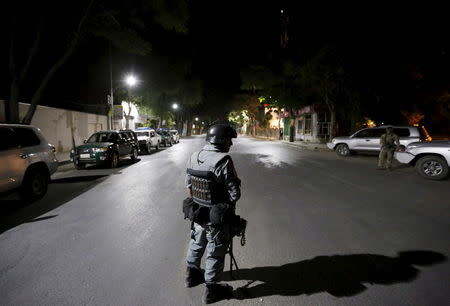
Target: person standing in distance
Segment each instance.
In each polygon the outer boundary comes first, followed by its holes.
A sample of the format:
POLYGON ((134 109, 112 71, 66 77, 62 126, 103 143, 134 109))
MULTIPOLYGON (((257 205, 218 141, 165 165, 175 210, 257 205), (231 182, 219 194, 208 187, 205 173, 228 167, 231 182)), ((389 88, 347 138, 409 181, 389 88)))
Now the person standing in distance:
POLYGON ((233 289, 230 285, 220 283, 224 266, 225 256, 231 240, 229 225, 224 220, 224 224, 214 225, 211 222, 212 211, 219 211, 218 219, 227 219, 219 215, 221 211, 213 208, 218 204, 227 206, 234 212, 236 202, 240 197, 240 180, 237 176, 231 157, 227 154, 232 144, 232 138, 237 138, 237 133, 231 126, 224 124, 215 124, 208 129, 206 140, 209 144, 205 145, 202 150, 193 153, 187 163, 187 172, 185 180, 188 194, 192 199, 199 219, 193 220, 191 228, 191 236, 187 258, 187 267, 185 285, 189 288, 205 282, 206 289, 202 300, 207 304, 233 297, 233 289), (200 267, 201 259, 206 250, 205 271, 203 276, 200 267))
POLYGON ((388 127, 385 134, 382 135, 380 139, 381 149, 379 156, 378 165, 378 170, 382 170, 386 169, 391 170, 391 166, 393 157, 395 151, 400 148, 399 138, 393 131, 393 127, 388 127))

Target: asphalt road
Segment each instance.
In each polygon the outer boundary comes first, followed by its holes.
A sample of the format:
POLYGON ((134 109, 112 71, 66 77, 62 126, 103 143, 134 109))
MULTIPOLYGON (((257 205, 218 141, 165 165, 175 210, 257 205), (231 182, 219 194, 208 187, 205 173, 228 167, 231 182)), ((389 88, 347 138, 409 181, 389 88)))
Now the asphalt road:
MULTIPOLYGON (((332 152, 317 152, 298 149, 275 142, 238 138, 230 152, 242 181, 242 198, 238 204, 238 213, 248 219, 247 244, 242 248, 235 237, 235 255, 241 270, 236 280, 231 280, 227 272, 224 277, 237 289, 235 299, 218 303, 230 305, 448 305, 450 277, 449 211, 450 181, 430 181, 420 178, 412 169, 398 165, 392 172, 377 171, 375 156, 338 157, 332 152)), ((165 150, 145 156, 137 163, 128 163, 117 169, 92 169, 78 171, 65 167, 54 175, 46 198, 31 205, 19 207, 15 200, 0 201, 0 305, 200 305, 203 286, 190 289, 184 288, 185 254, 188 243, 189 223, 182 219, 181 202, 185 195, 184 183, 185 163, 189 155, 204 144, 203 138, 193 137, 165 150)))

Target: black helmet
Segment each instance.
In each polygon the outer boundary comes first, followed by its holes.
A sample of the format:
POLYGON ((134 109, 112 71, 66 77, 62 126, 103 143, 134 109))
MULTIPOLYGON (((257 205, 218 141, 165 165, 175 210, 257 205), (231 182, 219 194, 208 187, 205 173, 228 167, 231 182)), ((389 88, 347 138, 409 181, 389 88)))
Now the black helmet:
POLYGON ((224 143, 226 139, 237 138, 237 134, 235 130, 231 126, 224 124, 217 124, 213 125, 209 128, 207 133, 206 140, 212 144, 222 144, 224 143))

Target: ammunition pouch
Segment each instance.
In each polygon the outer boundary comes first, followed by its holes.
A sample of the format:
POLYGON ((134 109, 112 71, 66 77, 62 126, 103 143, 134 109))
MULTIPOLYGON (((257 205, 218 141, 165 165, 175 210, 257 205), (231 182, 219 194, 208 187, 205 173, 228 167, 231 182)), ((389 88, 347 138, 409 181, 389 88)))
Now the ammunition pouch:
POLYGON ((192 222, 202 225, 209 223, 209 208, 207 207, 201 206, 198 204, 194 202, 192 198, 189 197, 184 200, 183 201, 182 210, 184 215, 184 219, 188 219, 192 222))
POLYGON ((225 224, 230 224, 231 221, 234 215, 234 209, 230 204, 226 203, 218 203, 220 204, 213 205, 210 209, 209 218, 210 216, 210 221, 212 225, 217 227, 222 226, 225 224))

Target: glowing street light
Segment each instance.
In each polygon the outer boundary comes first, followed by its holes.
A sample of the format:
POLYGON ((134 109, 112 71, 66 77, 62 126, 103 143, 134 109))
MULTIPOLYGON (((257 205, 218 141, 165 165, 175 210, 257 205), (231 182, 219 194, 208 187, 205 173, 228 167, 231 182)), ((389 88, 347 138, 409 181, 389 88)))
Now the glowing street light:
POLYGON ((126 85, 130 87, 134 87, 137 83, 137 78, 134 76, 130 74, 131 75, 126 76, 125 81, 126 85))
POLYGON ((172 105, 172 109, 176 110, 177 108, 178 110, 179 105, 177 103, 173 103, 172 105))
POLYGON ((197 117, 195 117, 195 121, 198 121, 200 119, 197 117))

